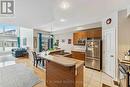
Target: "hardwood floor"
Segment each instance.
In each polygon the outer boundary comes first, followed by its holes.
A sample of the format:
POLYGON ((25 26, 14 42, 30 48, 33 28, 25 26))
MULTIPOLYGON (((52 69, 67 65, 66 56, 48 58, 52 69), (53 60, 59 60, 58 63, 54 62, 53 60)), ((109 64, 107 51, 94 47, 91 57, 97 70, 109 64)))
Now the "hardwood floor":
POLYGON ((42 81, 33 87, 46 87, 45 84, 45 70, 43 70, 39 68, 37 68, 33 66, 33 61, 32 63, 31 59, 23 57, 19 58, 16 59, 16 58, 10 55, 3 55, 1 56, 0 57, 0 67, 4 67, 10 65, 17 64, 21 63, 26 65, 28 67, 33 71, 34 71, 34 72, 41 80, 42 81))
POLYGON ((41 82, 34 86, 35 87, 46 87, 45 84, 45 70, 38 68, 37 68, 33 66, 33 62, 31 62, 31 59, 22 57, 17 59, 16 58, 16 63, 22 63, 26 65, 28 67, 33 70, 36 75, 40 78, 42 82, 41 82))
MULTIPOLYGON (((17 59, 11 56, 12 55, 9 55, 5 56, 0 56, 0 67, 2 67, 17 63, 20 64, 18 63, 22 63, 24 64, 28 67, 33 70, 36 75, 43 81, 33 87, 46 87, 45 84, 45 80, 46 76, 45 78, 46 74, 45 76, 45 70, 38 68, 37 68, 33 66, 33 61, 32 63, 31 59, 23 57, 19 58, 17 58, 17 59)), ((111 87, 118 87, 114 85, 112 79, 104 73, 100 72, 90 69, 84 68, 84 87, 102 87, 102 85, 103 83, 111 87)))

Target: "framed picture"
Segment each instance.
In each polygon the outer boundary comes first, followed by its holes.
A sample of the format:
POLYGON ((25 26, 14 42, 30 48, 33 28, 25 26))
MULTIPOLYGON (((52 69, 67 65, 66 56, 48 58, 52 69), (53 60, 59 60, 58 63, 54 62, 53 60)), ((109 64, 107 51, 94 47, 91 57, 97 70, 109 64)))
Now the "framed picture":
POLYGON ((55 46, 59 46, 59 40, 56 40, 55 46))
POLYGON ((68 44, 71 44, 72 40, 70 39, 68 39, 68 44))
POLYGON ((66 42, 64 41, 66 40, 62 39, 62 43, 66 42))

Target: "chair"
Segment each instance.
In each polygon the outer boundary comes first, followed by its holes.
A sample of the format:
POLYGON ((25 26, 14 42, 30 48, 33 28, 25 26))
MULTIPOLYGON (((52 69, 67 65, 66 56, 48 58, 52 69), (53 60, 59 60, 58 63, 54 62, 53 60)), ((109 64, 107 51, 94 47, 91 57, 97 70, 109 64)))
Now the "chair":
POLYGON ((129 79, 130 75, 128 71, 128 68, 125 64, 119 63, 119 75, 120 83, 120 87, 130 87, 129 84, 129 79))
POLYGON ((37 56, 36 52, 32 52, 33 56, 33 61, 34 59, 33 63, 34 61, 33 65, 35 66, 36 64, 36 68, 39 62, 41 63, 42 58, 41 60, 41 58, 37 56))

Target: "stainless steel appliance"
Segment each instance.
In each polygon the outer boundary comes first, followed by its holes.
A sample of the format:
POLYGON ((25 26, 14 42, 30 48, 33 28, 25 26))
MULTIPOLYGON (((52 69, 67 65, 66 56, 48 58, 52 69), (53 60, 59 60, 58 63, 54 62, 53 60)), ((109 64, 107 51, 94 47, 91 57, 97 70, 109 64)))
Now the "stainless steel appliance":
POLYGON ((91 68, 97 70, 101 70, 102 62, 102 44, 100 39, 90 39, 86 41, 86 49, 85 62, 85 66, 89 68, 91 68))

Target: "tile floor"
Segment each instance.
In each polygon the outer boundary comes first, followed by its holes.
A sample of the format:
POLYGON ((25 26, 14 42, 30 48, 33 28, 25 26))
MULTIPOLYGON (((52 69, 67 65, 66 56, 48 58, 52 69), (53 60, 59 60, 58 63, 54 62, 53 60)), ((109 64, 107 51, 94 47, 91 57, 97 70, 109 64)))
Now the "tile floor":
POLYGON ((101 72, 86 68, 84 68, 84 87, 102 87, 102 85, 103 83, 109 86, 114 87, 118 87, 116 86, 115 86, 112 80, 112 78, 105 74, 106 73, 101 72))

